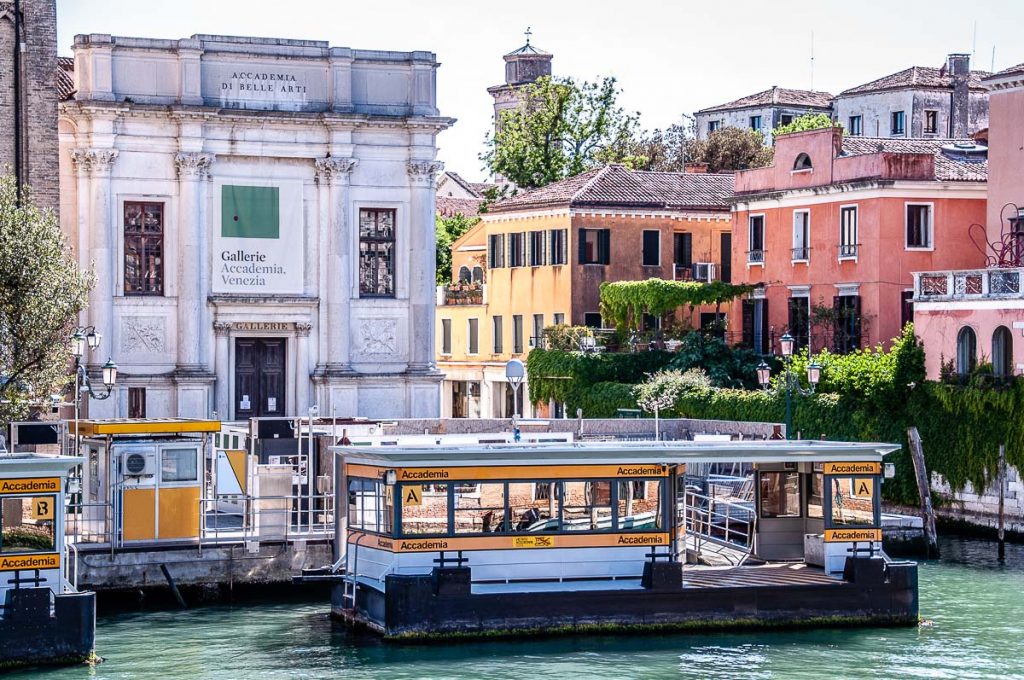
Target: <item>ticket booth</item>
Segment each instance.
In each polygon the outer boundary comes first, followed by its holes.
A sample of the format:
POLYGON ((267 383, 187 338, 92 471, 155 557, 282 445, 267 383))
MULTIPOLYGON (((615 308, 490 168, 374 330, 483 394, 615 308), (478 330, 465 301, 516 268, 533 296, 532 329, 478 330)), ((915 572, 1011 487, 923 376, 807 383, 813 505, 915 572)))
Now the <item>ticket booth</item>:
POLYGON ((84 503, 82 527, 93 534, 93 541, 121 546, 151 542, 199 540, 202 510, 200 505, 207 476, 207 451, 210 445, 209 434, 219 430, 221 422, 209 420, 169 419, 165 420, 97 420, 80 422, 81 452, 86 461, 82 473, 84 503))

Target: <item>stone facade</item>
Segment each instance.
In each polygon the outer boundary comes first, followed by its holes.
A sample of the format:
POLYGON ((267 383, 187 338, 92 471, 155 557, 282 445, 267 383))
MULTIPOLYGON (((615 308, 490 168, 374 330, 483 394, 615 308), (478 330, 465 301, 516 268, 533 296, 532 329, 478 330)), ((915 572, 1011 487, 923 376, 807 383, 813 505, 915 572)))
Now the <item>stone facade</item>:
POLYGON ((361 51, 327 46, 326 42, 197 35, 181 40, 157 40, 92 34, 74 38, 76 98, 61 105, 61 172, 66 181, 62 226, 97 279, 84 320, 104 335, 103 354, 89 356, 92 369, 111 356, 121 369, 115 398, 92 404, 93 417, 127 416, 143 388, 146 417, 219 415, 222 419, 303 414, 315 404, 325 416, 428 417, 438 415, 440 375, 433 364, 434 194, 436 135, 454 121, 437 115, 435 93, 436 57, 430 52, 361 51), (133 236, 140 220, 161 234, 144 249, 133 236), (371 219, 381 219, 383 243, 370 241, 371 219))
MULTIPOLYGON (((57 61, 56 0, 23 0, 20 4, 22 16, 22 35, 25 48, 21 55, 21 152, 23 181, 31 190, 37 205, 55 210, 58 206, 56 65, 57 61)), ((15 141, 12 132, 15 128, 14 69, 14 2, 0 0, 0 130, 5 131, 0 137, 0 172, 13 174, 15 163, 15 141)))

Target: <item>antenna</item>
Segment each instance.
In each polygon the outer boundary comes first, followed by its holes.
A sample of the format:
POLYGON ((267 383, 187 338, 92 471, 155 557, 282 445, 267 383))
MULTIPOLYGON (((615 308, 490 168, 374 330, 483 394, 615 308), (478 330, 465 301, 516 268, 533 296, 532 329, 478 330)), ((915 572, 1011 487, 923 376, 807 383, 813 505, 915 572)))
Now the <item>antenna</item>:
POLYGON ((814 92, 814 33, 812 29, 811 33, 810 44, 810 90, 814 92))
POLYGON ((976 53, 977 35, 977 20, 975 20, 973 27, 972 50, 971 56, 972 62, 975 60, 976 53))
POLYGON ((995 73, 995 59, 996 47, 997 46, 993 45, 992 50, 991 65, 990 72, 995 73))

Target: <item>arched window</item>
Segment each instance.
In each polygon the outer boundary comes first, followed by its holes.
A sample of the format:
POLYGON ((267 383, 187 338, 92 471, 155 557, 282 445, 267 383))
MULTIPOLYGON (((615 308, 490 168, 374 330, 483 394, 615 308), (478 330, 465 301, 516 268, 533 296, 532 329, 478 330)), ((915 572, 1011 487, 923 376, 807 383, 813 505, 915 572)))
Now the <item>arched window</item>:
POLYGON ((812 168, 812 163, 808 154, 804 153, 800 153, 797 157, 793 169, 794 171, 811 170, 812 168))
POLYGON ((472 282, 482 284, 484 281, 484 275, 482 267, 478 266, 475 266, 472 271, 472 282))
POLYGON ((471 283, 471 274, 470 269, 466 266, 461 266, 459 270, 459 275, 458 279, 459 283, 471 283))
POLYGON ((1000 326, 995 329, 992 338, 992 354, 993 372, 996 377, 1004 379, 1007 378, 1013 374, 1012 337, 1010 330, 1004 326, 1000 326))
POLYGON ((976 366, 977 347, 976 334, 972 328, 965 326, 959 332, 957 338, 956 366, 958 375, 965 378, 976 366))

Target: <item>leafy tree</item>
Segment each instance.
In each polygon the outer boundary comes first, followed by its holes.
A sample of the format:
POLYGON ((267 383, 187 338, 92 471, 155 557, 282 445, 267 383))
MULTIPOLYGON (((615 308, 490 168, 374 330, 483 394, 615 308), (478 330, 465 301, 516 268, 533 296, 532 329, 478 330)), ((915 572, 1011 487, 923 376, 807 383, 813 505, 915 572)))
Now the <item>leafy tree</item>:
POLYGON ((454 242, 481 220, 475 216, 469 217, 458 213, 450 217, 436 216, 435 221, 436 247, 436 280, 439 285, 443 285, 452 281, 452 257, 451 248, 454 242))
POLYGON ((808 114, 796 118, 788 124, 781 125, 773 129, 773 137, 777 137, 781 135, 805 131, 826 128, 831 128, 837 126, 841 127, 841 123, 834 122, 828 114, 820 113, 808 114))
POLYGON ((764 140, 760 132, 750 129, 727 126, 711 132, 705 140, 696 140, 691 146, 693 162, 707 163, 709 172, 730 172, 747 169, 765 167, 771 164, 773 159, 773 148, 764 146, 764 140))
POLYGON ((29 196, 24 196, 20 206, 16 198, 16 185, 12 176, 0 177, 0 421, 6 422, 26 416, 33 401, 42 399, 66 386, 69 351, 69 337, 80 311, 86 306, 88 292, 92 284, 91 276, 80 271, 66 244, 55 215, 36 207, 29 196))
POLYGON ((683 172, 687 163, 698 162, 695 156, 700 144, 696 138, 696 129, 695 120, 691 117, 684 115, 681 122, 671 125, 663 131, 658 129, 637 136, 629 155, 637 159, 643 159, 635 167, 636 169, 663 172, 683 172))
POLYGON ((615 78, 605 78, 598 82, 577 82, 570 78, 543 77, 522 88, 523 102, 521 106, 501 113, 497 123, 497 131, 486 139, 487 149, 480 157, 489 170, 524 188, 537 188, 612 162, 623 162, 632 167, 642 161, 629 154, 638 126, 638 114, 627 112, 617 105, 618 90, 615 78))

